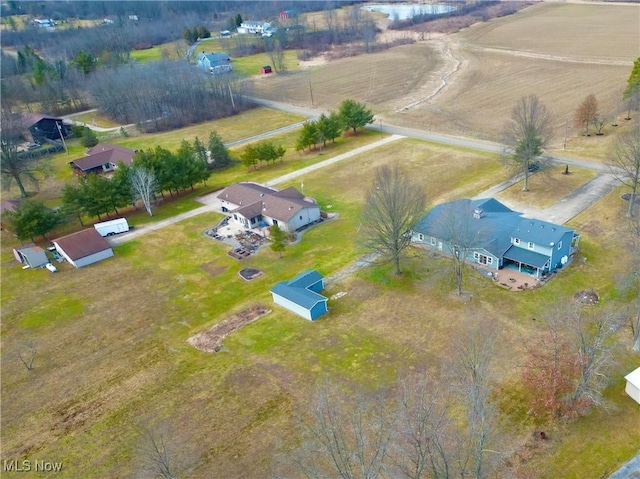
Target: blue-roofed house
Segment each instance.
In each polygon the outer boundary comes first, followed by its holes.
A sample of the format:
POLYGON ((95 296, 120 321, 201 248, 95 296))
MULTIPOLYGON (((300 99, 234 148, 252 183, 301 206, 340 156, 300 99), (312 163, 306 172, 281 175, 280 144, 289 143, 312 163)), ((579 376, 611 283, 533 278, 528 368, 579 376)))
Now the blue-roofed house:
POLYGON ((231 57, 225 53, 209 53, 201 52, 197 57, 198 66, 204 70, 214 74, 229 72, 233 70, 231 62, 231 57))
POLYGON ((493 198, 476 200, 464 199, 436 206, 416 224, 411 233, 413 244, 441 251, 446 254, 454 254, 458 251, 464 251, 466 260, 495 270, 510 266, 537 277, 564 266, 578 247, 579 236, 572 229, 544 221, 522 217, 521 213, 512 210, 493 198))
POLYGON ((318 272, 314 270, 309 270, 298 275, 290 280, 277 283, 271 290, 274 302, 299 315, 308 320, 314 320, 328 312, 327 303, 327 298, 318 293, 324 289, 323 276, 318 272))

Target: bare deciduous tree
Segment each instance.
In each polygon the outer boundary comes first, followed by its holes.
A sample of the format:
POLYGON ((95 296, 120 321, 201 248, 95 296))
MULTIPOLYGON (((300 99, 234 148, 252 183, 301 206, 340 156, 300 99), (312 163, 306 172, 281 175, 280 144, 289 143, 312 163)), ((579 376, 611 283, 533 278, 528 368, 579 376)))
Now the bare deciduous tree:
MULTIPOLYGON (((454 363, 454 370, 459 399, 466 412, 466 445, 462 448, 463 453, 459 459, 462 477, 473 477, 477 479, 487 476, 489 468, 485 455, 492 441, 496 412, 490 400, 491 386, 491 365, 494 347, 499 335, 494 324, 480 317, 470 319, 466 330, 455 346, 457 357, 454 363)), ((497 452, 491 448, 492 453, 497 452)))
POLYGON ((410 378, 402 383, 400 388, 399 407, 393 441, 390 454, 392 467, 397 470, 397 476, 409 479, 419 479, 424 477, 445 479, 456 475, 455 460, 459 447, 458 437, 456 433, 455 422, 451 420, 451 403, 448 399, 448 392, 438 387, 437 383, 424 376, 423 378, 410 378))
POLYGON ((313 404, 312 418, 302 422, 305 430, 302 446, 297 454, 296 465, 309 478, 339 477, 345 479, 374 479, 382 476, 391 438, 392 422, 386 406, 381 396, 371 400, 358 393, 347 396, 341 393, 334 387, 326 385, 319 389, 313 404))
POLYGON ((139 450, 142 460, 142 466, 145 472, 154 477, 160 477, 164 479, 178 479, 178 462, 176 450, 170 440, 165 426, 155 427, 145 425, 141 427, 141 433, 139 450))
POLYGON ((157 182, 154 173, 146 168, 138 166, 133 166, 130 172, 130 178, 131 184, 134 194, 137 199, 142 201, 148 214, 152 217, 152 205, 151 203, 157 190, 157 182))
POLYGON ((579 128, 584 128, 585 132, 585 136, 589 136, 589 125, 594 123, 598 115, 598 103, 594 94, 589 94, 582 102, 574 113, 574 125, 579 128))
POLYGON ((604 405, 602 393, 607 383, 609 370, 612 363, 612 349, 615 344, 611 338, 621 323, 620 310, 609 308, 594 310, 588 310, 579 305, 562 303, 548 306, 545 321, 547 328, 537 339, 533 339, 524 363, 525 371, 523 378, 531 391, 530 401, 533 413, 538 416, 547 416, 552 420, 559 417, 585 414, 591 407, 604 405))
POLYGON ((363 214, 362 233, 364 246, 370 250, 384 257, 390 257, 394 264, 396 276, 401 274, 400 261, 403 251, 411 244, 411 237, 409 233, 424 212, 426 200, 422 186, 414 182, 402 172, 397 164, 391 167, 383 166, 376 169, 374 183, 367 193, 363 214))
POLYGON ((578 353, 579 376, 576 381, 570 403, 579 410, 583 404, 586 409, 592 406, 600 406, 604 404, 602 394, 608 382, 608 373, 613 361, 612 352, 614 345, 610 339, 621 323, 620 311, 610 307, 599 311, 588 312, 583 309, 576 309, 571 316, 570 326, 574 335, 578 353))
POLYGON ((514 175, 524 175, 524 181, 523 191, 529 191, 529 178, 534 162, 543 160, 542 155, 551 138, 551 114, 545 105, 534 94, 520 99, 512 111, 511 120, 507 125, 504 133, 505 157, 512 167, 514 175))
POLYGON ((467 199, 450 203, 441 206, 443 210, 439 217, 439 222, 438 229, 442 232, 442 236, 446 241, 446 253, 448 253, 451 259, 451 269, 457 294, 462 296, 466 268, 467 264, 467 259, 473 246, 480 240, 483 233, 479 223, 474 217, 475 212, 471 203, 467 199))
POLYGON ((640 184, 640 120, 636 120, 629 131, 622 132, 616 137, 612 152, 610 153, 608 162, 611 172, 619 182, 631 189, 631 194, 627 211, 627 216, 632 218, 640 184))
POLYGON ((17 354, 20 360, 27 370, 28 371, 33 370, 34 366, 33 364, 37 351, 34 341, 26 341, 21 344, 18 348, 17 354))

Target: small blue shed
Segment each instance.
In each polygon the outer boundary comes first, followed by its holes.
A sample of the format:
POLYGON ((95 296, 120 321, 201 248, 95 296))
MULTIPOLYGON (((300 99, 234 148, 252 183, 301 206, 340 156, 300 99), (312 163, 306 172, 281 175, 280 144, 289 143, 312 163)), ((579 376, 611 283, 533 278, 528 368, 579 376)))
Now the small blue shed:
POLYGON ((323 275, 313 269, 300 274, 289 281, 284 281, 276 284, 271 290, 274 302, 299 315, 308 320, 314 320, 328 312, 327 303, 327 298, 318 293, 324 289, 323 275))

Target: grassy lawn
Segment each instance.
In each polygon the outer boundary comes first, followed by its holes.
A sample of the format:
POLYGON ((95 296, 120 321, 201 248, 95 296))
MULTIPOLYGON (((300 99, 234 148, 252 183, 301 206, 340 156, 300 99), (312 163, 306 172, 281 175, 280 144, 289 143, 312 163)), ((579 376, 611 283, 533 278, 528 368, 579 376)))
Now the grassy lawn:
POLYGON ((235 116, 198 124, 164 133, 157 133, 114 139, 113 142, 130 148, 143 149, 153 148, 158 145, 171 150, 176 150, 182 140, 193 142, 196 136, 206 143, 211 131, 215 131, 222 137, 224 142, 230 142, 282 127, 306 119, 297 115, 264 108, 256 108, 235 116))
MULTIPOLYGON (((260 75, 260 69, 262 66, 269 65, 273 66, 273 62, 268 53, 261 53, 244 57, 233 58, 232 63, 235 72, 241 75, 250 76, 260 75)), ((287 50, 284 53, 284 63, 287 72, 292 72, 299 69, 299 63, 297 57, 297 51, 287 50)), ((267 78, 268 76, 263 77, 267 78)))
MULTIPOLYGON (((202 234, 221 217, 213 213, 194 217, 115 248, 115 258, 78 270, 63 263, 55 276, 44 270, 22 270, 12 257, 13 238, 2 231, 2 327, 3 458, 53 456, 66 462, 60 477, 128 477, 140 467, 136 436, 140 424, 167 424, 173 442, 182 446, 192 477, 208 477, 212 469, 221 477, 268 477, 275 452, 296 442, 295 415, 305 411, 316 384, 324 378, 367 386, 392 385, 403 371, 424 367, 436 374, 450 353, 448 345, 464 328, 469 313, 493 318, 503 328, 496 356, 502 382, 512 381, 522 349, 522 338, 539 326, 528 319, 546 302, 592 286, 606 298, 625 260, 608 243, 622 219, 606 212, 621 207, 615 193, 574 219, 588 262, 574 264, 543 288, 517 295, 503 290, 470 272, 467 286, 475 298, 469 303, 453 299, 446 273, 446 261, 414 252, 403 262, 404 278, 389 278, 389 265, 370 267, 328 286, 327 296, 343 290, 347 295, 330 303, 330 314, 311 324, 271 303, 270 286, 305 269, 314 268, 329 276, 352 262, 361 254, 357 234, 364 193, 377 166, 397 161, 424 186, 430 203, 476 194, 505 175, 498 156, 447 148, 406 138, 312 173, 305 178, 305 193, 317 199, 325 210, 339 213, 338 218, 306 231, 299 243, 287 247, 281 260, 269 248, 241 263, 226 256, 226 247, 202 234), (269 315, 227 338, 221 353, 204 354, 185 344, 186 338, 259 301, 274 309, 269 315), (15 349, 30 339, 39 347, 34 370, 28 373, 15 357, 15 349), (241 267, 261 268, 265 275, 246 283, 237 274, 241 267), (47 300, 33 301, 32 290, 47 300)), ((586 469, 609 470, 626 456, 637 439, 637 432, 623 427, 594 439, 599 452, 587 458, 592 432, 607 429, 611 414, 596 413, 567 427, 561 444, 536 458, 554 477, 591 477, 586 469), (584 464, 576 464, 575 454, 584 455, 584 464)), ((515 408, 503 430, 516 443, 534 430, 515 408)), ((608 393, 616 408, 614 424, 622 424, 625 412, 631 413, 616 381, 608 393)), ((363 134, 358 140, 374 140, 363 134)))
POLYGON ((104 128, 110 128, 119 126, 117 123, 113 122, 106 118, 99 116, 98 112, 93 112, 89 113, 83 113, 75 115, 69 117, 71 120, 83 123, 89 126, 96 126, 104 128))
POLYGON ((177 59, 181 58, 181 48, 185 50, 184 43, 182 40, 175 42, 170 42, 163 44, 154 46, 150 48, 141 50, 133 50, 131 53, 131 58, 140 63, 144 63, 152 61, 157 61, 167 59, 177 59))
POLYGON ((555 165, 536 173, 529 178, 529 191, 523 191, 523 180, 497 194, 496 198, 501 199, 515 201, 520 203, 542 208, 547 208, 554 204, 571 192, 597 176, 596 172, 589 170, 574 167, 569 170, 570 174, 565 175, 565 166, 555 165))

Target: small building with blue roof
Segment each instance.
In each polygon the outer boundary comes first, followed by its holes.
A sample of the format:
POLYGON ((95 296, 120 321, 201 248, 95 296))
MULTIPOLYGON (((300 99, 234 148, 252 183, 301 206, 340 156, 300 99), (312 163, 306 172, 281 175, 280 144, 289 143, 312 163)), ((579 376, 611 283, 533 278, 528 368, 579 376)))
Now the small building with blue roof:
POLYGON ((308 320, 314 320, 328 312, 327 303, 328 299, 318 293, 324 289, 323 276, 315 270, 309 270, 298 275, 290 280, 277 283, 271 290, 274 302, 299 315, 308 320))
POLYGON ((572 229, 537 219, 524 218, 521 213, 512 210, 493 198, 476 200, 464 199, 438 205, 417 223, 411 232, 412 240, 414 244, 434 249, 450 255, 463 252, 466 260, 496 270, 505 267, 512 267, 537 278, 544 274, 564 266, 578 247, 579 236, 572 229))

